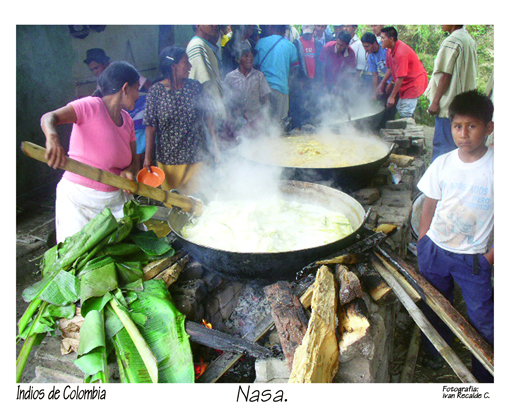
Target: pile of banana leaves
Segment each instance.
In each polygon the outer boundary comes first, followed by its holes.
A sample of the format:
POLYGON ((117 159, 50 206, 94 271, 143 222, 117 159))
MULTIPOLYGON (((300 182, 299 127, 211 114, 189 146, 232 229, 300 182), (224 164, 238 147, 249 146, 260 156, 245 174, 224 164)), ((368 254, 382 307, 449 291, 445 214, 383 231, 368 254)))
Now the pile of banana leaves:
POLYGON ((189 338, 184 328, 185 318, 174 306, 169 292, 162 280, 143 280, 143 267, 156 259, 172 256, 174 251, 166 237, 158 238, 153 231, 141 231, 135 226, 150 219, 158 209, 154 206, 142 206, 131 200, 124 205, 124 218, 116 220, 108 208, 94 218, 79 232, 45 252, 41 265, 42 279, 23 291, 23 299, 30 304, 18 323, 17 341, 25 341, 17 360, 16 381, 20 381, 28 357, 34 345, 38 345, 47 334, 56 335, 57 323, 62 318, 70 319, 75 316, 77 303, 81 306, 81 313, 84 319, 80 332, 80 341, 75 364, 84 372, 84 383, 108 382, 109 376, 107 360, 111 352, 115 353, 122 382, 162 382, 185 383, 194 382, 194 371, 189 338))

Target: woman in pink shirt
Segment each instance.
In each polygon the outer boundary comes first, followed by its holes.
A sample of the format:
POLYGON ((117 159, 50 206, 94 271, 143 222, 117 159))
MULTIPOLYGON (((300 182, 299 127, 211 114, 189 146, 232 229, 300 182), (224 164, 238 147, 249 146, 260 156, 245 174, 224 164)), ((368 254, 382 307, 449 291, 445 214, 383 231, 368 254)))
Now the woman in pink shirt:
MULTIPOLYGON (((46 157, 49 166, 57 169, 66 163, 66 153, 60 143, 56 128, 60 124, 73 123, 68 154, 70 158, 133 180, 137 170, 135 161, 136 139, 133 122, 127 110, 132 110, 139 95, 139 74, 134 67, 125 62, 115 62, 110 64, 98 79, 98 88, 93 95, 76 100, 61 108, 43 115, 41 119, 41 126, 46 138, 46 157)), ((69 172, 65 172, 57 187, 56 202, 56 224, 57 242, 61 242, 67 237, 79 231, 84 225, 107 207, 111 209, 114 216, 118 218, 123 217, 123 204, 133 196, 108 185, 69 172)))

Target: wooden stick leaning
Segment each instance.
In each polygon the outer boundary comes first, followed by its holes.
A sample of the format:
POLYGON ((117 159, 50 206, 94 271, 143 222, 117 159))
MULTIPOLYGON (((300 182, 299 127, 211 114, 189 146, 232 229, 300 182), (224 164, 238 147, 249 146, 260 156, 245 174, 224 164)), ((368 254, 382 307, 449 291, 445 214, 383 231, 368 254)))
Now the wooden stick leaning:
MULTIPOLYGON (((152 187, 142 183, 124 178, 109 172, 94 167, 77 161, 67 157, 66 162, 62 169, 102 183, 146 197, 162 202, 165 206, 175 206, 181 208, 183 211, 192 213, 199 216, 203 210, 203 205, 200 201, 187 196, 169 192, 161 189, 152 187)), ((22 151, 29 157, 47 164, 45 156, 46 149, 30 142, 24 141, 21 146, 22 151)))
POLYGON ((478 381, 466 367, 443 338, 426 318, 422 312, 403 288, 387 269, 383 266, 375 255, 371 255, 372 262, 378 271, 392 289, 418 326, 431 342, 447 362, 461 381, 469 383, 477 383, 478 381))
POLYGON ((397 256, 393 254, 390 256, 384 245, 378 246, 373 250, 380 260, 384 260, 385 267, 391 271, 389 272, 402 274, 416 290, 419 293, 423 300, 441 319, 484 366, 494 376, 494 354, 492 348, 457 310, 446 300, 442 294, 420 275, 409 265, 397 256))

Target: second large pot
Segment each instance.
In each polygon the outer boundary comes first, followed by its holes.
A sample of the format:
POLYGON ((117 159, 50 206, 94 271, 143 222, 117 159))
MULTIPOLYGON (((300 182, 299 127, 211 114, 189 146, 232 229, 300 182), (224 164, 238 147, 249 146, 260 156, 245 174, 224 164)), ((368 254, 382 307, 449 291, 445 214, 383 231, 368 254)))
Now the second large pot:
POLYGON ((342 213, 348 218, 353 228, 354 232, 346 237, 326 245, 294 251, 270 253, 256 253, 234 252, 217 249, 197 244, 188 240, 181 235, 182 228, 189 220, 190 215, 174 207, 169 216, 169 225, 186 251, 205 268, 217 273, 230 280, 244 282, 258 283, 266 285, 281 280, 292 280, 303 267, 316 260, 327 256, 354 243, 357 239, 357 233, 365 221, 365 212, 362 206, 354 199, 348 195, 330 187, 299 181, 280 181, 280 190, 285 198, 291 199, 302 200, 342 213))

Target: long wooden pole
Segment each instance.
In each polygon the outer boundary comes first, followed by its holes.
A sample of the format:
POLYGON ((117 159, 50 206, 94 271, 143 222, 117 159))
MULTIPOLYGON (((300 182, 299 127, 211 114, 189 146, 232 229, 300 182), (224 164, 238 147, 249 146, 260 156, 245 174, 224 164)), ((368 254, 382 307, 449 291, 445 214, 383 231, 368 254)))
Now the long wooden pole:
MULTIPOLYGON (((117 175, 94 167, 77 161, 67 157, 65 165, 61 167, 62 169, 102 183, 146 197, 162 202, 167 205, 179 207, 184 211, 199 215, 202 213, 203 205, 200 201, 187 196, 185 196, 149 186, 145 184, 124 178, 117 175)), ((46 149, 30 142, 23 141, 21 147, 22 151, 29 157, 47 164, 45 156, 46 149)))
POLYGON ((478 381, 466 367, 447 343, 427 319, 422 312, 403 288, 387 269, 383 266, 375 255, 371 255, 372 262, 378 271, 392 289, 418 326, 431 342, 447 362, 461 381, 467 383, 477 383, 478 381))
POLYGON ((374 247, 374 252, 379 258, 384 261, 385 266, 392 272, 402 274, 406 279, 416 290, 420 295, 425 303, 432 309, 493 376, 494 374, 494 354, 492 348, 469 323, 451 304, 447 299, 424 278, 419 274, 408 264, 396 255, 390 253, 385 244, 374 247))

